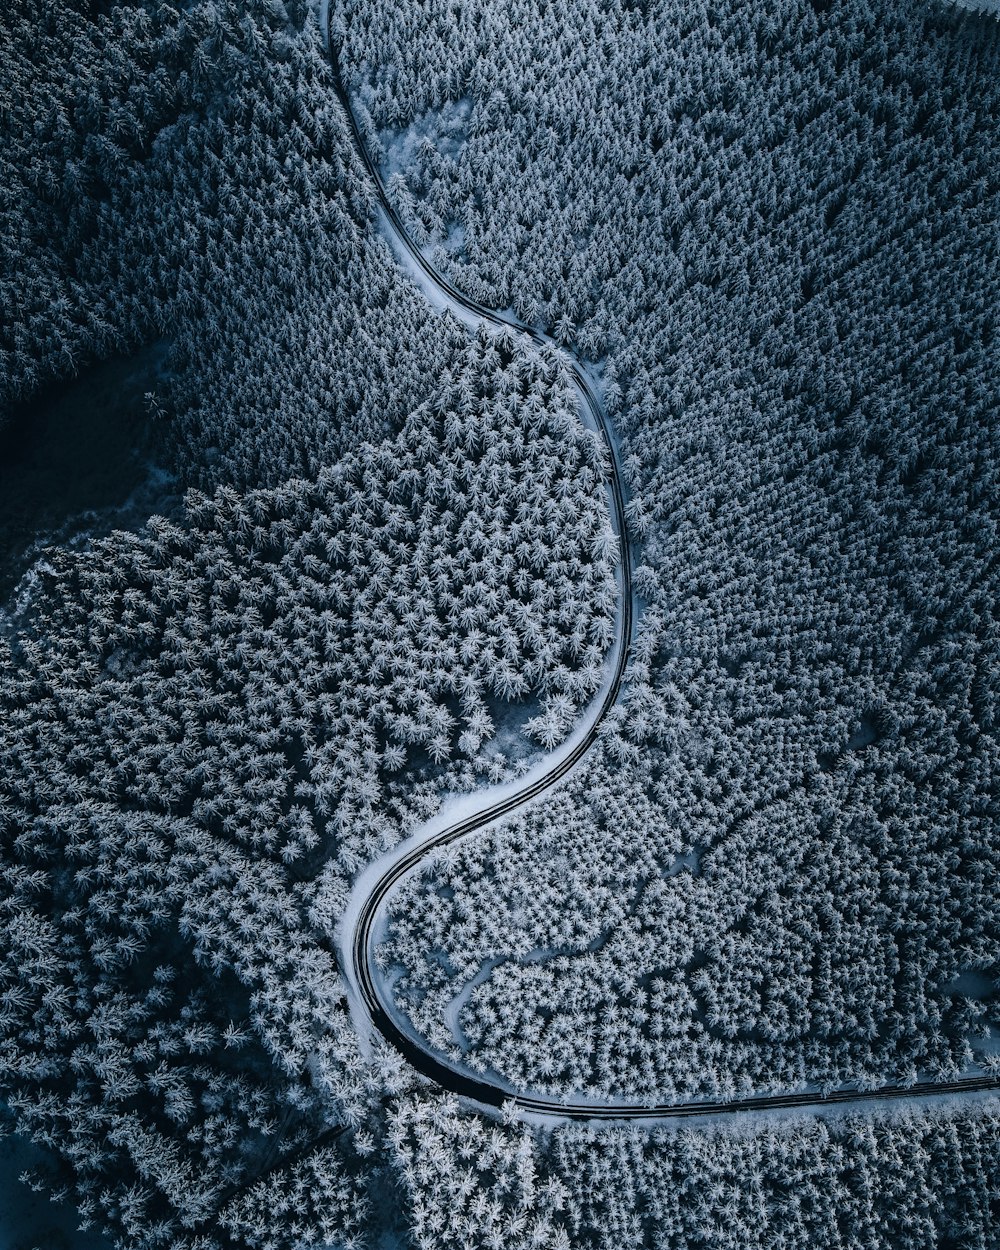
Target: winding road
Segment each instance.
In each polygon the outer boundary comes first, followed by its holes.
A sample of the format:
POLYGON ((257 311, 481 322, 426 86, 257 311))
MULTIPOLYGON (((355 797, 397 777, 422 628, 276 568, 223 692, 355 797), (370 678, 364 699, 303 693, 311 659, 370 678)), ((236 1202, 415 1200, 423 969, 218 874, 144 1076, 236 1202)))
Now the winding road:
MULTIPOLYGON (((904 1085, 890 1084, 866 1090, 855 1088, 756 1095, 723 1100, 695 1100, 654 1104, 589 1100, 520 1093, 497 1076, 479 1077, 431 1049, 423 1038, 405 1028, 386 996, 389 991, 374 965, 373 951, 387 898, 400 881, 432 853, 480 831, 501 818, 522 810, 557 785, 582 759, 598 735, 602 721, 617 699, 628 660, 634 625, 634 603, 620 461, 609 418, 583 366, 568 353, 561 352, 579 397, 583 422, 602 436, 611 467, 608 491, 611 515, 619 545, 618 573, 620 600, 612 655, 603 685, 571 738, 518 781, 477 794, 475 810, 457 818, 433 820, 360 875, 355 884, 338 936, 338 951, 356 1020, 363 1035, 375 1029, 418 1071, 444 1089, 488 1107, 513 1103, 521 1114, 566 1120, 622 1120, 651 1122, 762 1111, 989 1091, 1000 1088, 1000 1078, 982 1075, 904 1085)), ((424 288, 471 327, 484 323, 528 337, 536 346, 557 347, 553 340, 533 327, 500 314, 465 295, 435 269, 410 236, 365 145, 341 71, 338 46, 330 28, 328 0, 323 0, 319 11, 333 70, 335 91, 344 110, 358 154, 376 191, 379 212, 396 255, 424 288)))

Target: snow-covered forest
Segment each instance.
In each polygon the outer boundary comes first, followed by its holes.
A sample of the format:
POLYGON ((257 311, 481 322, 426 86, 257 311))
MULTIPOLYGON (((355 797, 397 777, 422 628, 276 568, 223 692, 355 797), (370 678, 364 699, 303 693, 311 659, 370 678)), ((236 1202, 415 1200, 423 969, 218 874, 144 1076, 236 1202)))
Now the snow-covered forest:
POLYGON ((412 1205, 413 1242, 422 1250, 440 1246, 450 1250, 591 1247, 683 1247, 687 1250, 743 1250, 748 1246, 793 1246, 832 1250, 859 1245, 911 1250, 937 1245, 993 1246, 1000 1134, 996 1105, 964 1113, 951 1110, 890 1115, 868 1112, 832 1122, 821 1119, 746 1123, 739 1128, 663 1130, 563 1128, 540 1139, 521 1127, 484 1124, 461 1114, 454 1104, 417 1100, 390 1124, 389 1137, 412 1205))
POLYGON ((51 376, 64 376, 95 358, 127 351, 154 332, 170 338, 173 382, 153 403, 170 423, 170 447, 192 484, 253 487, 316 471, 360 440, 392 432, 429 395, 439 374, 462 344, 454 326, 434 315, 401 277, 369 226, 371 198, 334 100, 321 39, 303 4, 204 0, 190 5, 19 0, 4 7, 3 237, 0 241, 4 308, 15 310, 0 337, 0 401, 8 404, 51 376))
POLYGON ((996 23, 932 7, 515 5, 448 8, 385 4, 342 11, 343 56, 413 227, 455 283, 572 341, 604 364, 631 480, 645 643, 605 753, 544 810, 474 846, 398 897, 396 941, 385 957, 409 969, 397 992, 430 1038, 471 1052, 519 1086, 628 1091, 719 1090, 963 1070, 976 1056, 997 969, 996 744, 996 376, 998 37, 996 23))
POLYGON ((74 1178, 65 1182, 88 1210, 118 1215, 124 1186, 163 1191, 133 1204, 130 1228, 153 1216, 203 1224, 229 1189, 253 1174, 261 1152, 249 1130, 295 1147, 328 1115, 362 1117, 367 1097, 329 946, 336 905, 354 871, 396 841, 444 789, 505 777, 514 764, 495 748, 495 716, 561 699, 569 717, 598 681, 614 597, 591 437, 564 406, 557 361, 522 356, 486 340, 472 344, 459 381, 413 415, 396 439, 363 447, 317 477, 240 495, 228 486, 211 497, 190 492, 183 524, 151 521, 147 533, 97 541, 87 556, 50 555, 34 605, 35 628, 0 650, 0 693, 5 711, 0 790, 8 855, 4 1035, 12 1045, 10 1106, 49 1145, 72 1137, 74 1178), (548 489, 522 495, 510 479, 514 469, 548 489), (192 1173, 199 1176, 199 1201, 189 1194, 192 1173))
MULTIPOLYGON (((427 298, 394 254, 338 95, 320 6, 297 0, 13 0, 0 14, 0 424, 13 429, 45 386, 163 344, 147 420, 186 500, 172 517, 41 553, 0 617, 0 1128, 34 1144, 29 1184, 75 1207, 84 1232, 130 1250, 316 1250, 325 1247, 991 1247, 1000 1213, 1000 1101, 978 1094, 885 1108, 622 1127, 496 1114, 447 1095, 360 1026, 336 945, 353 886, 443 803, 528 774, 577 727, 605 678, 621 609, 605 444, 583 421, 564 355, 519 333, 469 327, 427 298)), ((528 809, 425 860, 392 892, 375 962, 399 1013, 429 1049, 514 1091, 638 1101, 913 1082, 996 1070, 1000 962, 997 332, 1000 301, 1000 23, 985 13, 932 0, 669 0, 330 0, 332 44, 363 138, 414 241, 458 290, 549 335, 589 371, 614 426, 624 479, 638 623, 621 694, 577 767, 528 809)))

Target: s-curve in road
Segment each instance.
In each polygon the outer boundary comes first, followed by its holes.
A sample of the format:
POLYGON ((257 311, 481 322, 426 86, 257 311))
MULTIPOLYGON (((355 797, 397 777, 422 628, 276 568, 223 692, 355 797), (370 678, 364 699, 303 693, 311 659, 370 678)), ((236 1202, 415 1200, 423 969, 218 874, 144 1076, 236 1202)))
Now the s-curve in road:
MULTIPOLYGON (((432 852, 480 832, 495 821, 524 809, 558 784, 586 754, 619 695, 633 632, 634 604, 621 469, 616 440, 606 412, 584 367, 571 350, 559 349, 576 388, 583 422, 602 436, 612 471, 607 486, 611 516, 619 546, 618 577, 620 597, 613 648, 602 686, 572 737, 517 781, 464 798, 461 814, 446 812, 413 833, 402 844, 363 871, 355 883, 338 935, 339 955, 355 1017, 363 1032, 377 1031, 417 1070, 442 1088, 486 1106, 514 1105, 524 1115, 567 1120, 624 1120, 654 1123, 676 1119, 801 1108, 822 1108, 841 1104, 988 1091, 1000 1088, 999 1078, 982 1075, 904 1085, 888 1084, 876 1088, 794 1092, 650 1104, 519 1093, 498 1076, 474 1074, 432 1049, 397 1009, 372 957, 387 900, 394 887, 432 852)), ((527 338, 537 346, 557 346, 544 332, 496 312, 465 295, 437 271, 410 236, 367 149, 341 72, 340 49, 329 28, 328 0, 323 0, 321 15, 333 70, 335 91, 344 110, 358 154, 376 191, 379 215, 388 240, 402 264, 435 304, 446 307, 473 330, 484 324, 527 338)))

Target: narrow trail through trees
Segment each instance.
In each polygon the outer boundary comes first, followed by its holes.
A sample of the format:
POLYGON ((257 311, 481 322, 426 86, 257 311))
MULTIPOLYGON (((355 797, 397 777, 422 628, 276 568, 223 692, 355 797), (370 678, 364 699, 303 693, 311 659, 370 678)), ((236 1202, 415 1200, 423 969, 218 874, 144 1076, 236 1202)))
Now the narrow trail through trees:
MULTIPOLYGON (((618 578, 621 598, 611 659, 605 681, 572 737, 516 782, 471 796, 480 805, 459 818, 433 820, 358 876, 338 936, 338 950, 355 1017, 363 1034, 375 1029, 418 1071, 442 1088, 492 1108, 513 1104, 521 1114, 559 1120, 624 1120, 654 1123, 675 1119, 857 1103, 992 1091, 1000 1088, 1000 1077, 981 1075, 900 1085, 756 1095, 729 1099, 644 1104, 520 1093, 497 1076, 477 1076, 431 1049, 393 1006, 373 958, 374 941, 387 898, 399 882, 432 854, 533 803, 558 784, 584 756, 597 737, 604 718, 616 702, 627 666, 634 625, 634 601, 621 469, 612 426, 585 370, 570 350, 559 348, 579 396, 583 422, 602 435, 612 471, 608 486, 611 515, 619 546, 618 578)), ((335 91, 344 110, 355 147, 375 190, 378 210, 397 256, 435 303, 442 303, 472 329, 486 323, 499 331, 527 337, 536 346, 558 348, 552 338, 512 317, 504 316, 463 294, 436 270, 411 237, 389 197, 381 175, 366 146, 341 71, 338 44, 330 28, 329 0, 320 0, 320 19, 333 71, 335 91)))

